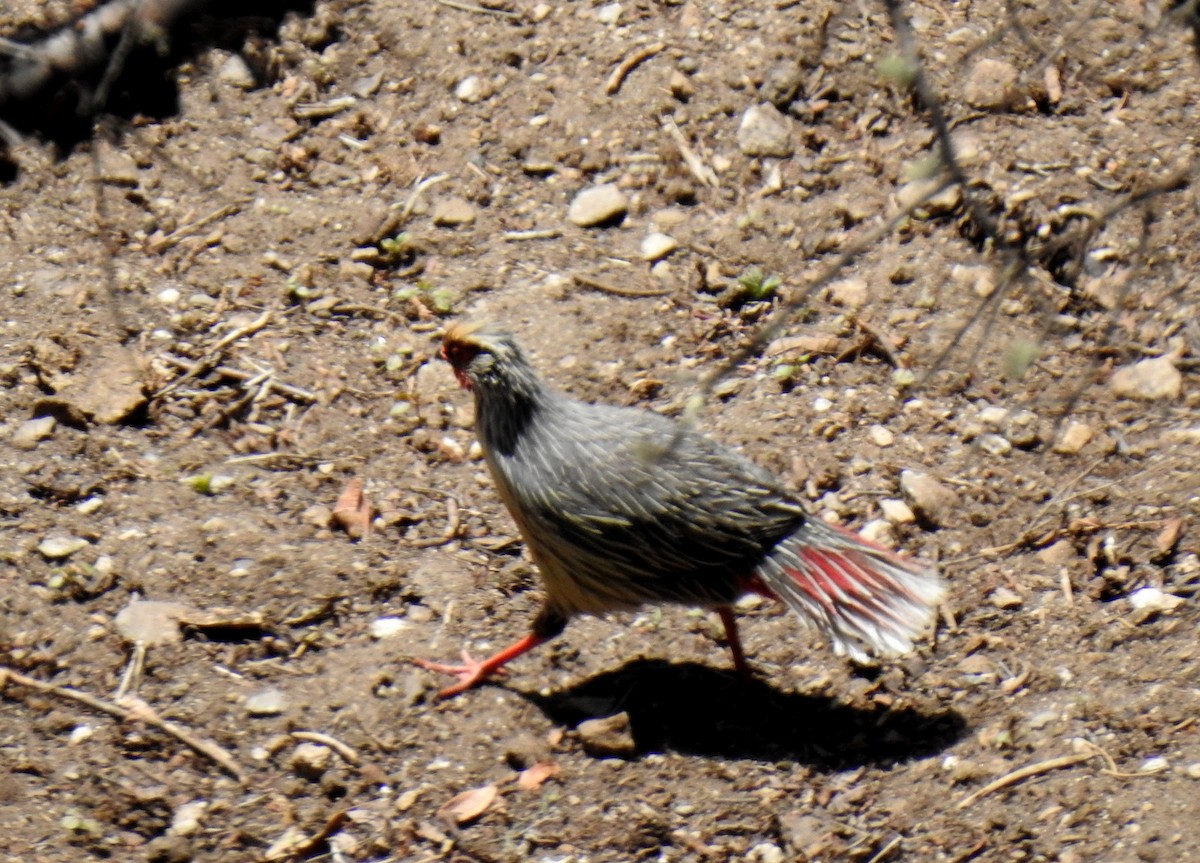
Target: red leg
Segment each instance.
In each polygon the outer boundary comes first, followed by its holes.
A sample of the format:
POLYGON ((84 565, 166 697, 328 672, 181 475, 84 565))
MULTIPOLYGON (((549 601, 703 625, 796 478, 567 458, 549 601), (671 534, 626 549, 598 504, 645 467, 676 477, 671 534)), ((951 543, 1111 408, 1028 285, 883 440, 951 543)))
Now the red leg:
POLYGON ((474 660, 464 649, 462 665, 448 665, 418 658, 411 661, 416 665, 425 669, 458 677, 459 682, 438 692, 438 698, 447 698, 461 693, 477 685, 493 674, 502 673, 502 666, 546 641, 546 637, 531 633, 504 649, 482 661, 474 660))
POLYGON ((719 606, 717 610, 724 627, 729 648, 731 652, 736 671, 744 677, 748 678, 752 677, 752 672, 746 660, 738 631, 736 619, 733 610, 727 606, 719 606))

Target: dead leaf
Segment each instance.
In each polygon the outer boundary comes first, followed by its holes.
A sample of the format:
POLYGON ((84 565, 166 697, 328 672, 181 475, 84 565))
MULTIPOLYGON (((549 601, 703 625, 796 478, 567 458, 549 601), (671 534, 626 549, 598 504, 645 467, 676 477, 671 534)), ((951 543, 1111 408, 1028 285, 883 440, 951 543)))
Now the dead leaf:
POLYGON ((489 785, 461 792, 438 809, 438 816, 460 825, 471 822, 479 817, 490 807, 497 797, 498 789, 496 785, 489 785))
POLYGON ((1164 520, 1163 526, 1156 538, 1155 543, 1159 556, 1165 556, 1172 552, 1180 540, 1183 530, 1184 520, 1180 518, 1172 518, 1164 520))
POLYGON ((356 476, 349 481, 339 496, 331 516, 333 526, 342 528, 351 539, 361 539, 369 535, 371 507, 363 492, 363 481, 356 476))
POLYGON ((539 790, 543 783, 560 772, 560 767, 555 762, 536 762, 528 768, 520 772, 517 781, 518 787, 525 791, 533 792, 539 790))

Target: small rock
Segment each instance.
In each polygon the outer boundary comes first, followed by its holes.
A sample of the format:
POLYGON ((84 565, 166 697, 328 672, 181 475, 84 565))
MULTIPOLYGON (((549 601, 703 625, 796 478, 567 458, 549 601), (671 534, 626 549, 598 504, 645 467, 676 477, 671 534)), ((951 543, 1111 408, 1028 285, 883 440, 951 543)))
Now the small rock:
POLYGON ((327 746, 306 742, 297 746, 289 759, 289 765, 296 774, 311 780, 319 779, 327 770, 333 753, 327 746))
POLYGON ((482 80, 477 76, 469 76, 458 83, 455 88, 454 93, 459 100, 469 104, 481 101, 484 97, 484 89, 482 80))
POLYGON ((958 284, 968 287, 978 297, 982 299, 989 297, 995 291, 996 285, 995 273, 991 267, 984 265, 973 265, 955 264, 951 269, 951 278, 958 284))
POLYGON ((1005 587, 999 587, 992 592, 989 598, 991 603, 996 607, 1002 609, 1009 609, 1018 608, 1023 605, 1023 599, 1020 595, 1005 587))
POLYGON ((169 830, 175 836, 188 836, 198 831, 201 825, 201 818, 209 803, 203 800, 196 800, 182 804, 175 809, 169 830))
POLYGON ((743 154, 753 157, 767 156, 785 158, 791 156, 794 151, 789 120, 772 105, 767 102, 749 108, 744 114, 737 133, 737 137, 739 148, 743 154))
POLYGON ((958 185, 950 185, 936 192, 942 182, 939 178, 927 178, 910 181, 896 191, 896 203, 901 210, 912 210, 913 216, 919 219, 930 219, 951 214, 957 210, 962 200, 962 192, 958 185))
POLYGON ((183 836, 164 834, 155 837, 145 844, 141 852, 140 858, 148 863, 189 863, 195 859, 196 851, 192 844, 183 836))
POLYGON ((1011 107, 1018 98, 1019 71, 1011 63, 986 58, 978 61, 971 70, 964 85, 964 100, 972 107, 983 110, 1001 110, 1011 107))
POLYGON ((859 532, 862 537, 880 546, 893 549, 896 545, 896 537, 893 526, 890 522, 884 519, 875 519, 866 523, 859 532))
POLYGON ((643 260, 656 261, 665 257, 678 248, 678 242, 668 235, 657 232, 648 234, 641 242, 641 253, 643 260))
POLYGON ((623 9, 622 4, 614 2, 605 5, 596 10, 596 18, 600 23, 608 25, 613 25, 617 24, 621 16, 623 9))
POLYGON ((1012 452, 1012 445, 1007 439, 1000 435, 992 433, 982 435, 978 439, 978 443, 979 447, 989 454, 997 456, 1005 456, 1012 452))
POLYGON ((1001 428, 1008 417, 1009 411, 1005 408, 997 406, 988 406, 981 410, 979 416, 980 422, 989 427, 997 430, 1001 428))
POLYGON ((1200 762, 1196 762, 1187 766, 1184 770, 1185 774, 1190 778, 1200 780, 1200 762))
POLYGON ((687 101, 695 95, 696 89, 692 79, 680 70, 674 70, 670 76, 668 87, 673 97, 681 101, 687 101))
POLYGON ((181 621, 193 610, 186 604, 167 601, 132 599, 115 617, 114 624, 119 634, 128 642, 141 644, 147 647, 182 642, 181 621))
POLYGON ((580 192, 571 203, 567 215, 569 221, 581 227, 591 227, 611 222, 623 218, 628 208, 628 200, 615 184, 607 183, 587 188, 580 192))
POLYGON ((540 762, 547 762, 551 760, 551 746, 546 740, 524 731, 506 742, 504 746, 504 755, 506 763, 515 770, 522 770, 528 768, 540 762))
POLYGON ((1070 540, 1060 540, 1037 552, 1037 558, 1050 565, 1061 565, 1072 559, 1076 554, 1074 545, 1070 540))
POLYGON ((79 537, 62 535, 53 535, 45 538, 37 547, 37 551, 48 560, 62 560, 89 546, 89 541, 79 537))
POLYGON ((1067 455, 1074 455, 1081 451, 1092 438, 1094 434, 1093 430, 1086 424, 1079 422, 1072 422, 1067 427, 1052 448, 1055 453, 1067 455))
POLYGON ((1175 365, 1176 358, 1173 354, 1161 357, 1144 360, 1118 369, 1112 376, 1110 383, 1113 394, 1119 397, 1143 400, 1174 399, 1180 395, 1182 388, 1182 376, 1175 365))
POLYGON ((178 303, 181 297, 181 291, 174 287, 167 287, 159 292, 157 296, 159 302, 166 306, 172 306, 178 303))
POLYGON ((884 518, 889 522, 896 525, 915 523, 916 517, 909 505, 898 499, 883 499, 878 503, 884 518))
POLYGON ((1153 773, 1162 772, 1169 769, 1170 763, 1167 758, 1160 756, 1156 756, 1145 759, 1139 768, 1139 772, 1146 773, 1153 773))
POLYGON ((234 87, 245 90, 253 89, 257 84, 254 74, 244 59, 239 54, 233 54, 224 62, 218 72, 219 80, 234 87))
POLYGON ((468 201, 459 197, 452 197, 441 201, 433 208, 432 220, 435 225, 452 227, 472 224, 476 218, 476 210, 468 201))
POLYGON ((1029 449, 1038 445, 1041 440, 1037 415, 1028 410, 1021 410, 1012 415, 1006 423, 1005 434, 1008 440, 1013 446, 1023 449, 1029 449))
POLYGON ((380 640, 393 637, 409 627, 408 621, 398 617, 382 617, 373 621, 370 626, 370 631, 371 637, 380 640))
POLYGON ((1130 604, 1135 611, 1150 614, 1172 610, 1184 604, 1185 600, 1180 597, 1166 593, 1158 588, 1146 587, 1136 591, 1128 597, 1130 604))
POLYGON ((287 710, 289 705, 287 696, 283 691, 272 687, 252 694, 246 698, 245 707, 248 714, 252 716, 270 716, 282 714, 287 710))
POLYGON ((782 849, 778 845, 763 842, 753 846, 747 854, 745 859, 750 863, 784 863, 786 858, 782 849))
POLYGON ((22 450, 33 450, 39 442, 51 436, 57 424, 55 418, 51 416, 44 416, 28 420, 20 425, 13 434, 11 440, 13 446, 22 450))
POLYGON ((636 746, 632 733, 628 713, 622 712, 605 718, 586 720, 578 726, 577 731, 585 752, 594 757, 611 757, 628 758, 636 754, 636 746))
POLYGON ((868 428, 868 435, 873 443, 877 446, 884 448, 891 446, 895 440, 895 434, 882 425, 874 424, 868 428))
POLYGON ((868 298, 868 285, 864 278, 853 277, 833 282, 828 286, 827 293, 830 301, 837 305, 849 308, 856 309, 865 304, 868 298))
POLYGON ((1027 724, 1030 728, 1037 729, 1041 729, 1049 725, 1058 719, 1058 711, 1046 709, 1038 712, 1029 717, 1027 724))
POLYGON ((906 470, 901 473, 900 486, 902 492, 916 515, 929 525, 936 527, 944 527, 952 524, 960 513, 961 506, 959 496, 951 489, 930 475, 920 472, 906 470))

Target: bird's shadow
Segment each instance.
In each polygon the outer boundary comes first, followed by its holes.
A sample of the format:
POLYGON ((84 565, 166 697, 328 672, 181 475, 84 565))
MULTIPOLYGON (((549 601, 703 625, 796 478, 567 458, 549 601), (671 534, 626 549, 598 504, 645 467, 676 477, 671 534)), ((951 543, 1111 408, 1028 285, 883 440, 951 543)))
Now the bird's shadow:
POLYGON ((823 770, 843 770, 865 765, 900 762, 941 752, 964 734, 968 723, 954 710, 923 711, 911 708, 857 708, 828 697, 786 692, 761 679, 747 679, 695 663, 671 663, 659 660, 639 660, 550 695, 521 693, 556 723, 573 726, 585 720, 626 712, 638 753, 671 751, 706 756, 762 761, 796 760, 823 770))

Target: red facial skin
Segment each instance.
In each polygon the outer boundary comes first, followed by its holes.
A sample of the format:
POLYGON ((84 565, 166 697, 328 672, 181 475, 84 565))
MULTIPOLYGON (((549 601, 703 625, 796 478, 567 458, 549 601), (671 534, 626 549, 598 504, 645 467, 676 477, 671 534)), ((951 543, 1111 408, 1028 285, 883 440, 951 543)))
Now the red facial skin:
POLYGON ((464 369, 473 356, 468 349, 461 345, 455 345, 452 350, 447 344, 443 344, 440 351, 441 357, 449 363, 458 382, 463 389, 471 391, 471 384, 469 378, 464 369))

